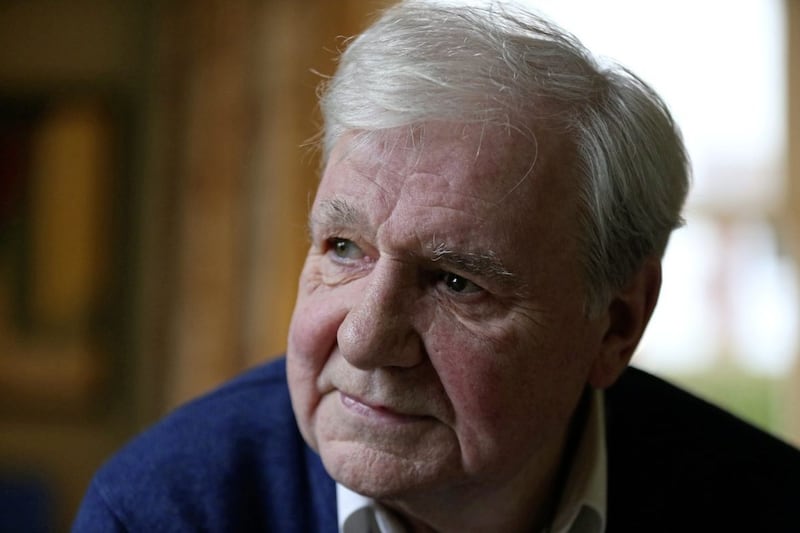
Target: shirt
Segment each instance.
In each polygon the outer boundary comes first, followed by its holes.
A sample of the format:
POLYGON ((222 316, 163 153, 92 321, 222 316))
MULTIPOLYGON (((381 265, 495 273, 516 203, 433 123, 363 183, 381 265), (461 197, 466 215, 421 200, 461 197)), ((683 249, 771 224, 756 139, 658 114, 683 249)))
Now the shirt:
MULTIPOLYGON (((605 421, 603 391, 594 389, 590 397, 589 409, 584 428, 551 526, 546 529, 546 533, 601 533, 605 531, 607 499, 607 453, 605 441, 605 421)), ((337 510, 340 533, 406 533, 406 529, 393 512, 374 500, 356 493, 337 483, 337 510)))

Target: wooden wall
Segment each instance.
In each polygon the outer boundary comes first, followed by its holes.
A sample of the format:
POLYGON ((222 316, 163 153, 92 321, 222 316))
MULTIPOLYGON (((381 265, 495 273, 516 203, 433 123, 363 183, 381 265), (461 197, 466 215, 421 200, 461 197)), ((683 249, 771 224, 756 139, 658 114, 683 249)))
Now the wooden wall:
MULTIPOLYGON (((0 225, 0 237, 11 235, 42 246, 0 246, 0 477, 10 472, 43 482, 50 494, 56 529, 66 531, 91 475, 114 449, 172 407, 206 391, 245 368, 282 352, 305 245, 305 212, 317 178, 316 153, 301 146, 316 133, 316 72, 331 73, 340 36, 354 34, 381 2, 370 0, 208 0, 159 2, 83 0, 34 0, 0 4, 0 112, 20 101, 32 130, 43 139, 36 158, 42 179, 31 179, 17 199, 25 207, 12 223, 0 225), (16 261, 20 249, 28 265, 16 261)), ((6 221, 7 188, 5 166, 0 191, 0 222, 6 221)))
POLYGON ((317 153, 304 145, 317 131, 315 90, 322 73, 332 73, 340 36, 357 32, 377 3, 369 1, 206 1, 166 4, 158 11, 159 31, 150 111, 153 144, 145 198, 143 278, 140 338, 144 344, 140 381, 161 384, 160 391, 141 391, 140 408, 146 419, 201 393, 246 367, 283 352, 296 281, 306 249, 305 212, 317 178, 317 153))
MULTIPOLYGON (((141 154, 127 132, 136 129, 140 85, 146 67, 145 47, 150 22, 146 3, 130 1, 106 2, 99 0, 35 0, 0 3, 0 103, 2 111, 4 155, 0 157, 2 216, 0 226, 0 481, 26 484, 42 494, 42 525, 65 531, 92 472, 133 431, 124 404, 126 387, 120 377, 123 360, 134 356, 124 329, 129 316, 125 286, 132 278, 117 263, 132 234, 122 221, 128 200, 123 189, 134 177, 124 168, 132 168, 141 154)), ((3 503, 13 491, 4 485, 3 503)))

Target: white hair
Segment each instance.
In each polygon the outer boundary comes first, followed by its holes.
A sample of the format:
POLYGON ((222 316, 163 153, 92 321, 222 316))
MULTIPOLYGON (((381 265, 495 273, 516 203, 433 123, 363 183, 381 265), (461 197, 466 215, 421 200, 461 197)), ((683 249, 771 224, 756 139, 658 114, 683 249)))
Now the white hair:
POLYGON ((671 231, 683 223, 680 214, 688 188, 688 163, 681 137, 663 101, 639 78, 616 64, 601 65, 576 38, 539 15, 506 5, 483 7, 449 5, 429 0, 408 0, 386 9, 374 24, 350 42, 340 58, 339 69, 321 90, 323 161, 327 159, 338 139, 346 132, 374 132, 437 121, 502 125, 522 133, 535 143, 535 132, 548 131, 563 135, 575 146, 577 159, 571 173, 578 176, 582 208, 582 260, 586 278, 587 312, 599 309, 614 290, 623 286, 647 256, 664 252, 671 231))

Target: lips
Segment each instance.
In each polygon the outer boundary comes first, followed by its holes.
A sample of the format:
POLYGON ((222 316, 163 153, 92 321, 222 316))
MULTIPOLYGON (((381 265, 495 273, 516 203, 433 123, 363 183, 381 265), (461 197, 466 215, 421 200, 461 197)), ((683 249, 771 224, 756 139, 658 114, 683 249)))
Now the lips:
POLYGON ((361 416, 378 420, 382 420, 394 422, 409 422, 422 419, 427 417, 416 415, 403 413, 384 405, 374 404, 362 399, 347 394, 340 391, 339 395, 342 405, 349 411, 361 416))

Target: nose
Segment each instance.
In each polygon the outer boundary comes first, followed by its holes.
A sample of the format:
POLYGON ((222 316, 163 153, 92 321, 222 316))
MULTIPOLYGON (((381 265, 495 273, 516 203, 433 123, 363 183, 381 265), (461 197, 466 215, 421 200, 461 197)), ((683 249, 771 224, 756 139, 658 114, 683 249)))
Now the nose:
POLYGON ((363 370, 368 370, 383 367, 398 367, 409 368, 420 364, 425 357, 421 339, 414 326, 413 313, 417 292, 415 283, 404 283, 404 266, 379 259, 364 281, 366 285, 365 289, 353 296, 354 300, 338 330, 337 340, 340 353, 352 365, 363 370))

